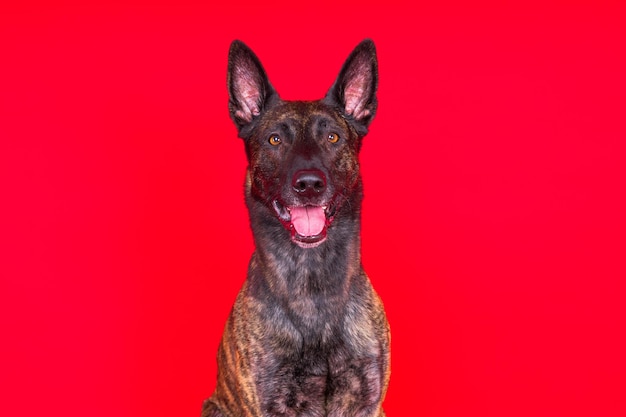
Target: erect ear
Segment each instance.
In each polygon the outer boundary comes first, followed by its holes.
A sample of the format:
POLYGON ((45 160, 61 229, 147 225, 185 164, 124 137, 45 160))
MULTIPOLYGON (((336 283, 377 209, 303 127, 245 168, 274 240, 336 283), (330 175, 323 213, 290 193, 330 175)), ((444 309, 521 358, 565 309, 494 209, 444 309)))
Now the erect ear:
POLYGON ((335 82, 326 95, 324 102, 339 107, 346 117, 353 122, 360 134, 364 135, 367 131, 367 127, 373 118, 377 106, 376 93, 378 82, 378 69, 375 46, 372 40, 365 39, 351 53, 344 64, 335 82))
POLYGON ((259 60, 252 50, 240 41, 236 40, 231 43, 229 53, 227 82, 229 94, 229 108, 231 117, 240 130, 251 122, 255 117, 259 116, 270 101, 279 98, 271 85, 259 60))

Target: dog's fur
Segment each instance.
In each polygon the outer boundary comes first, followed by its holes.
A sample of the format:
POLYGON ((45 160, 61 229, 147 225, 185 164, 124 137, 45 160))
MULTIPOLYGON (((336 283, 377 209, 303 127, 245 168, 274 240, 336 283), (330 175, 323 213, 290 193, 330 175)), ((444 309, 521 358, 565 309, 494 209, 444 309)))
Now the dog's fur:
POLYGON ((358 45, 347 59, 336 81, 322 100, 309 102, 281 100, 271 85, 257 57, 240 41, 232 42, 228 65, 229 112, 244 140, 249 164, 247 171, 245 192, 256 249, 250 262, 248 276, 237 298, 225 328, 218 354, 219 371, 216 390, 203 406, 202 417, 323 417, 383 417, 382 405, 389 379, 389 330, 382 304, 363 270, 360 260, 360 213, 362 190, 358 159, 361 142, 376 111, 377 61, 373 41, 365 40, 358 45))

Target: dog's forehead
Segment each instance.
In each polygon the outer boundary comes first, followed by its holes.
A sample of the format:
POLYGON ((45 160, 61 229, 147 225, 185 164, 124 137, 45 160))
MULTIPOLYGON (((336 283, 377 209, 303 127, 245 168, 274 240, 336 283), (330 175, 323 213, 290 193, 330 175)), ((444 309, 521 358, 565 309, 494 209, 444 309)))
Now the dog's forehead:
POLYGON ((282 103, 269 114, 267 120, 277 124, 284 124, 299 128, 309 128, 329 123, 339 124, 343 124, 343 119, 336 110, 318 101, 286 101, 282 103))

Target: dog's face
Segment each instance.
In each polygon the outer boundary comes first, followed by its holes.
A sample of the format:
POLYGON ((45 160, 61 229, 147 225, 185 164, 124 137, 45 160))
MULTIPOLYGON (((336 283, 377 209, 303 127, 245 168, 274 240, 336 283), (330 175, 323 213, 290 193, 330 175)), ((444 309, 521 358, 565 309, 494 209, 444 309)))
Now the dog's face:
POLYGON ((248 47, 238 41, 232 42, 229 58, 228 80, 230 114, 239 130, 239 136, 244 139, 249 163, 248 172, 248 191, 252 197, 264 205, 274 218, 290 231, 292 241, 300 247, 311 248, 323 243, 342 205, 348 201, 360 183, 358 155, 362 139, 376 111, 377 65, 374 44, 367 39, 357 46, 348 58, 335 82, 323 100, 309 102, 281 100, 271 85, 258 59, 248 47))

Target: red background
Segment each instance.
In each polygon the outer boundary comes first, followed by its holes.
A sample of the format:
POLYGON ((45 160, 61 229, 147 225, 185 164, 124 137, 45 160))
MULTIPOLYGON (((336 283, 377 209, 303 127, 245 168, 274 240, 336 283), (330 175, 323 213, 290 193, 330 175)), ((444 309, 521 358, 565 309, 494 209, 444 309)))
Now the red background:
POLYGON ((382 2, 246 2, 146 4, 73 4, 1 6, 0 31, 0 416, 199 416, 201 402, 214 389, 216 350, 222 327, 245 274, 253 247, 243 200, 244 152, 227 111, 225 74, 228 45, 237 37, 256 50, 277 90, 287 99, 313 99, 323 96, 351 49, 365 36, 376 40, 380 64, 379 111, 361 153, 366 196, 363 211, 363 263, 385 303, 392 328, 392 379, 386 403, 388 416, 626 416, 625 262, 626 202, 626 20, 625 7, 603 2, 441 4, 432 6, 389 0, 382 2))

